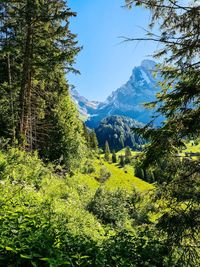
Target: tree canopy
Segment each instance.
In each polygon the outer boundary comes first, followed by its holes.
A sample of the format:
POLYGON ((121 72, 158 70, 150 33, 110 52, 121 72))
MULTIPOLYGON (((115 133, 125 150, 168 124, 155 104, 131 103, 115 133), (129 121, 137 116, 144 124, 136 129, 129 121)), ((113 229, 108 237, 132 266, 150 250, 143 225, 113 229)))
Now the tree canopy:
POLYGON ((185 146, 187 140, 198 138, 200 133, 200 57, 200 30, 199 26, 200 10, 199 1, 180 1, 170 0, 166 1, 162 0, 157 1, 151 0, 133 1, 127 0, 125 4, 129 7, 135 6, 142 6, 150 10, 152 15, 150 24, 145 37, 139 38, 131 38, 125 39, 134 41, 139 40, 160 42, 161 49, 155 52, 154 57, 161 57, 163 63, 158 65, 158 70, 162 73, 163 80, 160 84, 163 90, 158 94, 155 102, 146 105, 150 107, 157 107, 157 115, 161 114, 165 116, 165 120, 159 128, 153 127, 153 120, 142 129, 136 131, 151 142, 147 147, 142 162, 143 167, 152 166, 160 170, 160 177, 166 177, 167 171, 169 179, 165 180, 166 184, 162 189, 162 197, 168 200, 170 209, 162 216, 158 225, 164 231, 168 234, 169 243, 173 251, 173 246, 178 246, 182 247, 182 252, 180 252, 180 262, 188 261, 188 266, 193 266, 198 258, 194 256, 198 249, 198 236, 199 208, 199 201, 196 196, 199 195, 200 175, 200 164, 198 159, 194 161, 189 158, 177 161, 176 157, 185 146), (155 25, 159 26, 160 35, 154 33, 153 30, 155 25), (165 162, 165 169, 160 165, 160 161, 165 162), (190 242, 188 245, 186 235, 191 237, 190 242), (176 166, 172 164, 176 159, 176 166), (185 208, 180 206, 185 204, 185 208))
POLYGON ((69 97, 69 91, 66 76, 69 71, 75 71, 73 65, 76 56, 80 49, 77 45, 76 36, 69 30, 69 19, 75 15, 63 0, 55 1, 35 1, 31 0, 15 1, 10 0, 1 2, 0 7, 0 61, 1 69, 0 88, 1 92, 0 99, 0 117, 1 135, 5 138, 9 138, 11 143, 17 143, 23 148, 29 151, 37 149, 45 157, 56 160, 63 158, 63 162, 68 162, 69 154, 73 151, 77 156, 81 153, 79 151, 82 125, 79 123, 78 114, 69 97))

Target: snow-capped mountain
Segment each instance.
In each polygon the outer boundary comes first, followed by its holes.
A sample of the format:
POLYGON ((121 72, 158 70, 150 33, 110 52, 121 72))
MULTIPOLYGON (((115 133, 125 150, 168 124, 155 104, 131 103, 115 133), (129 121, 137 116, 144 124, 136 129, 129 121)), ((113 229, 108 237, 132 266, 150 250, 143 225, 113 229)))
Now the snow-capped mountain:
POLYGON ((149 122, 151 117, 153 114, 153 110, 147 110, 143 105, 144 103, 154 101, 156 93, 160 91, 157 83, 161 80, 161 76, 158 73, 155 78, 156 64, 154 61, 148 60, 143 60, 140 66, 134 68, 130 77, 127 83, 123 85, 118 89, 112 92, 112 94, 108 97, 106 101, 102 103, 91 102, 83 98, 72 97, 77 101, 79 106, 84 109, 87 113, 87 119, 86 123, 89 127, 94 128, 98 126, 100 121, 106 117, 114 115, 121 115, 129 117, 141 122, 145 123, 149 122))
POLYGON ((94 101, 90 101, 88 100, 84 97, 80 95, 76 89, 72 88, 70 92, 71 94, 71 96, 75 104, 76 104, 79 111, 80 115, 83 120, 87 120, 88 119, 94 114, 95 114, 100 103, 101 102, 94 101))

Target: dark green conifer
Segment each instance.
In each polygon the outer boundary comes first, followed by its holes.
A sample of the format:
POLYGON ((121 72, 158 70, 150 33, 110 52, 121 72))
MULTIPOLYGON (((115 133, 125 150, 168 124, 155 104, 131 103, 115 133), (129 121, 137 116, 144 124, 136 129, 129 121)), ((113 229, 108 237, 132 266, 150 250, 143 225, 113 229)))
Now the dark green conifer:
POLYGON ((117 157, 115 151, 113 151, 112 156, 112 162, 115 163, 117 162, 117 157))
POLYGON ((129 146, 128 145, 125 149, 125 163, 127 164, 131 162, 131 155, 132 157, 131 151, 129 146))
POLYGON ((125 160, 123 155, 121 155, 119 156, 120 162, 119 163, 120 167, 124 167, 125 165, 125 160))
POLYGON ((106 161, 109 161, 110 159, 110 150, 108 141, 105 142, 105 146, 104 150, 105 156, 104 157, 106 161))
POLYGON ((98 142, 95 131, 93 131, 95 130, 91 131, 90 136, 90 146, 93 150, 98 151, 98 142))
POLYGON ((84 122, 83 125, 83 135, 86 142, 87 147, 89 148, 90 146, 90 134, 88 129, 86 125, 85 124, 84 122))
POLYGON ((76 55, 80 50, 75 39, 77 37, 69 30, 69 19, 76 15, 67 7, 67 2, 63 0, 54 1, 42 0, 44 1, 26 0, 18 1, 11 0, 0 3, 0 29, 1 33, 0 68, 1 72, 0 83, 0 117, 1 135, 12 140, 16 138, 21 147, 30 151, 38 148, 41 155, 51 159, 57 160, 63 158, 65 162, 71 162, 71 158, 78 156, 80 152, 79 149, 84 142, 81 138, 82 132, 77 112, 73 113, 75 109, 69 96, 69 87, 66 80, 66 74, 70 71, 74 71, 73 66, 74 60, 76 55), (76 154, 70 156, 71 151, 76 154))
POLYGON ((134 38, 135 41, 142 40, 158 42, 162 47, 154 53, 155 57, 163 59, 158 67, 159 72, 162 76, 161 91, 157 96, 156 101, 147 105, 149 108, 157 108, 157 114, 161 114, 166 118, 160 127, 153 127, 153 123, 149 126, 137 131, 139 133, 150 142, 145 152, 145 157, 143 157, 143 168, 147 169, 152 168, 160 175, 157 180, 161 183, 165 182, 165 186, 161 190, 162 194, 160 195, 163 203, 170 203, 165 212, 159 219, 158 227, 166 234, 168 240, 166 241, 170 248, 170 254, 173 253, 175 248, 178 248, 175 254, 179 265, 195 266, 199 265, 198 235, 193 234, 199 232, 199 198, 197 197, 200 193, 199 188, 199 182, 200 164, 198 160, 184 159, 180 160, 176 157, 180 150, 184 148, 187 139, 197 139, 200 134, 199 130, 200 128, 200 62, 199 57, 200 29, 199 25, 200 11, 199 1, 181 1, 162 0, 158 1, 150 0, 141 1, 137 0, 126 0, 127 6, 140 5, 151 11, 151 21, 147 35, 143 38, 134 38), (152 29, 154 25, 159 25, 159 34, 155 34, 152 29), (182 206, 183 204, 185 208, 177 208, 182 206))

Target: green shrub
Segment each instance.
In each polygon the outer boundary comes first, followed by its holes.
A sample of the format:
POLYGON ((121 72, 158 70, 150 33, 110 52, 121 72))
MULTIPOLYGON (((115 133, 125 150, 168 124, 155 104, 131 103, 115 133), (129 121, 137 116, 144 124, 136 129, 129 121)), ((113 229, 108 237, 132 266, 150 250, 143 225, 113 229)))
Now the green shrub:
POLYGON ((111 177, 111 172, 109 171, 108 170, 104 165, 102 168, 101 166, 99 173, 99 177, 96 178, 97 181, 101 183, 103 183, 108 179, 111 177))
POLYGON ((96 171, 96 170, 92 161, 87 160, 84 165, 82 169, 82 173, 85 174, 90 174, 96 171))
POLYGON ((4 166, 1 170, 1 174, 3 179, 0 183, 0 265, 1 267, 14 266, 24 267, 35 266, 39 267, 48 266, 94 266, 95 258, 98 242, 101 242, 104 231, 102 227, 94 216, 84 209, 76 189, 67 186, 67 180, 57 175, 40 161, 36 155, 32 155, 21 151, 12 149, 6 153, 0 153, 0 165, 4 166))
POLYGON ((88 206, 88 210, 94 214, 98 219, 102 221, 102 223, 107 224, 116 225, 120 225, 124 223, 127 218, 128 214, 128 212, 126 208, 126 192, 121 190, 118 190, 114 192, 110 192, 105 190, 101 188, 99 188, 96 192, 95 196, 89 204, 88 206))
POLYGON ((9 150, 4 154, 4 157, 0 157, 0 171, 1 179, 6 179, 14 183, 28 185, 32 185, 36 187, 37 189, 40 185, 43 178, 51 175, 49 171, 38 157, 37 153, 32 154, 18 149, 13 148, 9 150))
POLYGON ((170 266, 176 266, 174 265, 168 265, 166 262, 166 258, 169 252, 167 247, 165 247, 163 242, 159 239, 159 235, 155 228, 146 226, 142 226, 133 231, 125 230, 125 229, 110 237, 104 244, 101 256, 101 259, 104 259, 104 265, 101 265, 107 267, 111 266, 128 267, 136 267, 140 266, 142 267, 147 266, 151 267, 170 266))

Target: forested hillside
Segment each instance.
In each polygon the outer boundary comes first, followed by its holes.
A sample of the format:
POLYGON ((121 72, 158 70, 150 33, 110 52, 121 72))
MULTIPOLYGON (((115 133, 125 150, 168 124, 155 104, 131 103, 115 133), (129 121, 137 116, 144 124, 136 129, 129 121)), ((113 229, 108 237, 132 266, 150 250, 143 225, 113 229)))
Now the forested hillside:
POLYGON ((9 0, 0 2, 0 190, 0 267, 62 267, 66 266, 99 267, 137 267, 141 266, 160 267, 195 267, 200 266, 200 227, 200 163, 199 159, 200 127, 200 69, 199 55, 200 51, 200 30, 199 26, 200 8, 198 1, 166 1, 162 0, 124 1, 125 8, 133 9, 142 6, 151 11, 151 24, 146 37, 138 37, 128 38, 123 41, 152 41, 162 43, 161 50, 155 52, 155 56, 160 59, 156 72, 163 76, 159 84, 160 90, 155 101, 148 104, 148 108, 152 108, 165 119, 159 127, 154 127, 154 117, 151 122, 145 125, 124 117, 112 116, 105 119, 107 125, 100 125, 96 132, 88 128, 81 120, 77 109, 71 98, 68 79, 70 72, 78 72, 74 67, 77 55, 81 49, 78 43, 78 36, 71 32, 70 19, 77 16, 64 0, 25 0, 19 1, 9 0), (160 35, 153 33, 153 27, 159 20, 159 29, 160 35), (103 137, 97 139, 99 132, 103 137))
POLYGON ((138 128, 143 126, 143 124, 136 121, 130 118, 122 116, 110 116, 102 120, 100 124, 95 130, 99 144, 100 147, 104 147, 106 141, 108 142, 111 150, 113 150, 117 151, 122 149, 128 146, 136 150, 141 150, 142 146, 145 142, 146 141, 132 131, 132 128, 138 128))

